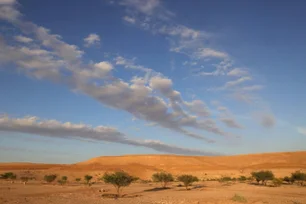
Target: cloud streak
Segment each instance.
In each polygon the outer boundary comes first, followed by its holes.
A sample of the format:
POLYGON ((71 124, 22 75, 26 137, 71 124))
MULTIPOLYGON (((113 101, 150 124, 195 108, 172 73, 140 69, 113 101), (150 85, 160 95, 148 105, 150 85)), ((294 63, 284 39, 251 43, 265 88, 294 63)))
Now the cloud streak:
POLYGON ((217 153, 179 147, 165 144, 159 141, 153 140, 137 140, 131 139, 127 137, 116 129, 112 127, 102 126, 93 127, 88 125, 82 124, 75 124, 68 122, 62 123, 56 120, 41 120, 36 117, 30 116, 22 118, 11 118, 7 116, 0 116, 0 131, 5 132, 14 132, 44 136, 51 137, 70 139, 79 139, 77 140, 87 139, 97 141, 105 141, 107 142, 124 144, 133 146, 146 147, 157 151, 175 154, 198 155, 216 155, 217 153))

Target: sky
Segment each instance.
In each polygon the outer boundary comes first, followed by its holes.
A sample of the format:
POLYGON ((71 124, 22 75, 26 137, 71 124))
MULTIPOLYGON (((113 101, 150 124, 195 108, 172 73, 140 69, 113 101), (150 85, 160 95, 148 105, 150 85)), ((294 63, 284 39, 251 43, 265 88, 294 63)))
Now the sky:
POLYGON ((305 1, 232 1, 218 0, 214 1, 136 0, 46 1, 24 0, 0 0, 0 162, 13 162, 73 163, 104 155, 152 154, 209 155, 230 155, 266 152, 304 151, 306 146, 306 48, 305 1))

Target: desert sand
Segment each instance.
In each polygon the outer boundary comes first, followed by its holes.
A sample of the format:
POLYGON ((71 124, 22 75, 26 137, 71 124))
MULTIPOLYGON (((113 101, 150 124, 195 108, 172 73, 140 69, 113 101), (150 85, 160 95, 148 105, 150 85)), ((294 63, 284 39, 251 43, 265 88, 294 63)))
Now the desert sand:
POLYGON ((73 203, 78 204, 90 202, 91 203, 156 203, 154 204, 195 203, 201 204, 208 203, 238 203, 230 199, 236 194, 241 195, 247 199, 247 203, 290 203, 294 204, 302 203, 306 203, 306 187, 294 185, 283 185, 280 187, 271 187, 254 185, 248 182, 242 183, 238 182, 222 183, 215 181, 206 181, 212 178, 219 178, 223 176, 238 177, 242 175, 250 176, 250 172, 258 170, 272 170, 276 177, 290 176, 291 173, 297 170, 306 171, 306 151, 302 152, 292 152, 257 154, 230 156, 188 156, 166 155, 136 155, 114 156, 104 156, 91 159, 87 161, 67 165, 57 164, 9 163, 4 163, 0 164, 0 173, 11 171, 17 174, 18 177, 26 176, 35 177, 36 179, 24 185, 18 180, 12 183, 0 179, 0 203, 28 203, 39 204, 56 203, 63 204, 73 203), (170 189, 162 190, 155 190, 160 185, 152 182, 146 183, 140 181, 123 190, 126 196, 117 200, 113 198, 106 198, 101 195, 115 192, 111 185, 104 184, 98 179, 106 172, 122 170, 143 180, 150 180, 153 173, 161 171, 166 171, 171 173, 175 176, 182 174, 191 174, 199 177, 201 181, 193 184, 192 189, 187 191, 176 182, 170 183, 170 189), (42 177, 47 174, 56 174, 59 176, 68 176, 68 183, 63 186, 56 184, 45 184, 42 177), (81 183, 76 183, 74 178, 82 178, 87 174, 93 175, 95 184, 89 187, 81 183))

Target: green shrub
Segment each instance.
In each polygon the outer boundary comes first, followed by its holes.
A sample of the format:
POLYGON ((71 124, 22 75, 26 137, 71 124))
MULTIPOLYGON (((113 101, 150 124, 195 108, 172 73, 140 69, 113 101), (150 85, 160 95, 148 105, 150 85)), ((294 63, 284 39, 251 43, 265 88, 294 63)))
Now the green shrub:
POLYGON ((177 180, 181 182, 183 182, 184 186, 185 186, 186 190, 188 190, 188 186, 192 185, 193 182, 196 182, 200 180, 196 177, 191 175, 182 175, 178 177, 177 180))
POLYGON ((292 173, 291 178, 293 182, 296 181, 302 186, 304 181, 306 181, 306 174, 299 171, 295 171, 297 172, 292 173))
POLYGON ((93 177, 90 175, 86 175, 85 174, 84 179, 86 183, 86 184, 90 185, 90 181, 93 177))
POLYGON ((76 182, 80 182, 81 180, 81 178, 76 178, 75 180, 76 182))
POLYGON ((283 178, 283 182, 284 181, 288 183, 293 184, 294 182, 293 178, 291 177, 286 176, 283 178))
POLYGON ((57 175, 53 174, 49 174, 51 175, 46 175, 44 176, 44 180, 49 183, 53 182, 57 177, 57 175))
POLYGON ((272 181, 273 185, 276 187, 278 187, 282 185, 283 180, 278 178, 274 178, 272 181))
POLYGON ((116 172, 111 174, 105 173, 102 178, 102 179, 105 183, 112 184, 116 189, 118 197, 119 195, 120 197, 120 190, 124 187, 128 186, 133 182, 139 179, 128 174, 124 172, 116 172))
POLYGON ((161 182, 163 188, 167 188, 166 187, 168 183, 173 181, 174 180, 172 174, 164 172, 159 172, 161 173, 156 173, 152 175, 152 180, 155 182, 161 182))
POLYGON ((266 185, 266 182, 269 180, 273 180, 274 178, 274 173, 273 175, 272 171, 260 171, 256 172, 252 172, 251 174, 254 179, 257 179, 255 180, 259 183, 261 180, 262 182, 262 184, 266 185))
POLYGON ((219 182, 227 182, 232 181, 232 178, 227 176, 223 176, 225 177, 221 177, 219 180, 219 182))
POLYGON ((232 199, 231 200, 236 202, 245 203, 247 202, 247 199, 244 197, 240 195, 236 194, 232 197, 232 199))
POLYGON ((238 181, 243 182, 247 180, 247 177, 245 176, 240 176, 238 179, 238 181))
POLYGON ((17 178, 16 174, 15 174, 12 172, 7 172, 5 173, 0 175, 1 180, 2 179, 6 179, 15 180, 17 178))

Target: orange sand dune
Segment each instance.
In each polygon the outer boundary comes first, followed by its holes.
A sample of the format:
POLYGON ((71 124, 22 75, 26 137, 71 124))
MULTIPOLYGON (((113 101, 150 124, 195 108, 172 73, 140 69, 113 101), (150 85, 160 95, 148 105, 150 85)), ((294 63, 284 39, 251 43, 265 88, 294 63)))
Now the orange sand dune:
POLYGON ((202 177, 214 177, 222 175, 230 175, 234 176, 246 174, 247 175, 250 171, 264 169, 270 169, 280 175, 284 175, 296 170, 306 170, 306 151, 294 152, 270 153, 256 154, 229 156, 189 156, 167 155, 136 155, 114 156, 104 156, 91 159, 90 160, 70 165, 50 164, 13 163, 0 163, 0 171, 7 170, 34 170, 46 172, 63 173, 74 176, 83 175, 85 171, 89 173, 91 172, 95 175, 99 175, 104 172, 111 171, 123 170, 133 175, 136 175, 141 178, 150 178, 153 173, 159 171, 167 171, 174 174, 189 173, 202 177))

